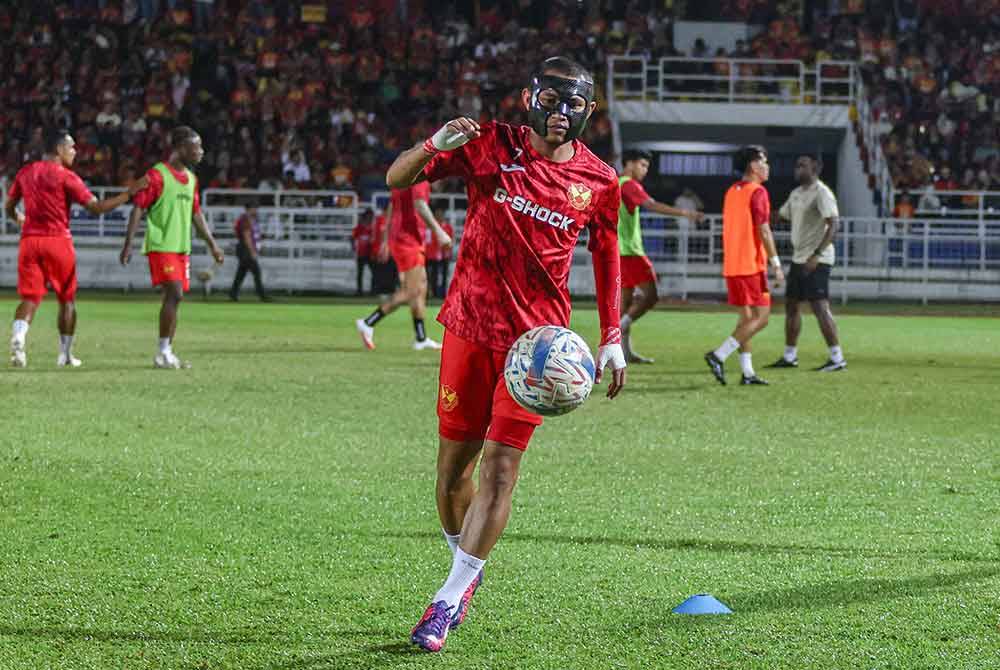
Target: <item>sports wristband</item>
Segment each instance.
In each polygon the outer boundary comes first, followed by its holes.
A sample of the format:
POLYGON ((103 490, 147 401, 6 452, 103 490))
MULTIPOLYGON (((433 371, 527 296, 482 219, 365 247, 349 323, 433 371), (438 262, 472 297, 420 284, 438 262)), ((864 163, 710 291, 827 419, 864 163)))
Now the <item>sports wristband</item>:
POLYGON ((780 257, 776 255, 776 256, 771 257, 769 263, 775 268, 780 268, 781 266, 781 262, 780 257))

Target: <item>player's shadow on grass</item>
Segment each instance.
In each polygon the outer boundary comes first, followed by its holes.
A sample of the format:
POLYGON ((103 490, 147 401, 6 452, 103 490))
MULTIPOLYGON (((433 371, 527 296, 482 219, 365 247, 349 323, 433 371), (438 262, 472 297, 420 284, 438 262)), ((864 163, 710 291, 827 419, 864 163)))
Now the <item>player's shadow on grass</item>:
POLYGON ((658 384, 654 385, 633 384, 630 379, 625 388, 623 393, 639 395, 653 393, 657 394, 670 393, 686 393, 704 390, 719 385, 714 380, 708 381, 707 379, 704 384, 675 386, 658 384))
POLYGON ((377 645, 371 645, 356 651, 348 651, 341 654, 329 654, 292 660, 288 662, 265 666, 266 670, 354 670, 358 668, 378 667, 382 668, 403 667, 426 663, 428 654, 408 642, 400 641, 377 645))
POLYGON ((197 347, 186 349, 184 353, 196 356, 204 354, 219 355, 234 355, 273 354, 277 355, 300 354, 346 353, 363 355, 368 353, 359 347, 341 347, 320 345, 312 346, 297 346, 293 348, 283 348, 276 345, 271 346, 219 348, 215 347, 197 347))
POLYGON ((146 641, 176 643, 197 643, 227 645, 270 644, 278 644, 291 641, 287 637, 255 633, 246 635, 229 632, 204 630, 196 631, 120 631, 58 626, 43 626, 39 627, 0 625, 0 636, 18 637, 59 640, 94 640, 102 642, 142 642, 146 641))
MULTIPOLYGON (((1000 557, 970 552, 930 550, 922 551, 889 551, 860 547, 765 543, 722 540, 712 540, 681 538, 671 539, 659 539, 636 537, 593 536, 508 532, 503 535, 504 542, 525 542, 618 546, 629 548, 645 548, 668 551, 703 551, 717 553, 740 553, 766 555, 784 554, 863 559, 877 558, 886 559, 919 559, 977 563, 995 565, 1000 573, 1000 557)), ((441 537, 439 533, 427 531, 400 532, 358 533, 396 539, 425 539, 439 542, 441 537)))
POLYGON ((1000 568, 988 568, 982 567, 955 573, 933 574, 894 579, 879 578, 871 579, 863 578, 806 585, 761 592, 737 592, 720 597, 736 611, 750 613, 802 608, 813 609, 823 607, 881 601, 910 596, 937 589, 945 589, 993 578, 1000 574, 1000 568))

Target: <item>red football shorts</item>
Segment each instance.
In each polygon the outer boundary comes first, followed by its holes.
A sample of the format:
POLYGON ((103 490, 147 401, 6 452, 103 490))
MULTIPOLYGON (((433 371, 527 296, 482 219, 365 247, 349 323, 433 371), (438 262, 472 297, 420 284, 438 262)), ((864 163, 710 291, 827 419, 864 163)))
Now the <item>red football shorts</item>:
POLYGON ((652 262, 647 256, 629 255, 624 255, 620 257, 621 272, 621 286, 626 289, 633 288, 651 282, 655 284, 657 280, 655 269, 652 262))
POLYGON ((446 330, 441 355, 437 410, 439 418, 439 433, 442 438, 458 441, 469 441, 487 439, 525 451, 536 427, 542 423, 542 417, 532 413, 518 405, 507 390, 503 375, 506 355, 463 339, 446 330))
POLYGON ((766 270, 756 274, 726 277, 728 293, 728 304, 736 306, 771 306, 771 300, 766 270))
POLYGON ((20 239, 18 258, 18 275, 17 288, 19 296, 26 301, 40 302, 50 288, 55 292, 60 303, 74 302, 77 289, 76 260, 75 250, 71 238, 63 237, 28 236, 20 239))
POLYGON ((426 257, 425 248, 421 246, 390 245, 390 251, 399 273, 403 273, 417 267, 426 265, 426 257))
POLYGON ((148 258, 152 282, 152 286, 156 287, 166 282, 183 282, 183 291, 188 292, 190 283, 190 262, 189 255, 177 253, 157 252, 148 252, 148 258))

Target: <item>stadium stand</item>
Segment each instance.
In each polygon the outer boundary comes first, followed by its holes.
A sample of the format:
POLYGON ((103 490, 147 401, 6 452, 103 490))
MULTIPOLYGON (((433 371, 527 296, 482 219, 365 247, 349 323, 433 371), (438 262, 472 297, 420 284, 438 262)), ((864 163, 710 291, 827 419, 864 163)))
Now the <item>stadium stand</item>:
MULTIPOLYGON (((0 112, 0 176, 10 176, 22 162, 38 153, 43 125, 61 123, 75 130, 79 147, 78 170, 90 183, 121 184, 162 155, 166 130, 177 121, 192 124, 204 134, 208 151, 203 172, 204 186, 237 188, 284 187, 331 188, 369 193, 382 187, 385 166, 400 149, 427 135, 437 121, 460 113, 518 121, 517 95, 525 74, 539 55, 573 52, 600 75, 607 54, 645 54, 652 58, 683 55, 672 46, 670 2, 482 3, 477 17, 468 3, 454 3, 455 11, 427 11, 426 3, 410 1, 405 17, 393 1, 307 3, 283 2, 80 0, 71 3, 17 3, 0 5, 0 27, 14 37, 3 47, 0 70, 9 102, 0 112), (301 151, 301 162, 296 170, 289 159, 301 151)), ((760 34, 725 57, 860 61, 873 111, 884 133, 882 147, 897 190, 1000 188, 999 108, 1000 20, 986 0, 844 0, 831 11, 828 3, 721 0, 687 8, 687 16, 702 14, 766 25, 760 34)), ((603 112, 592 121, 585 140, 604 158, 612 158, 611 123, 603 112)), ((690 56, 711 56, 701 43, 690 56)))

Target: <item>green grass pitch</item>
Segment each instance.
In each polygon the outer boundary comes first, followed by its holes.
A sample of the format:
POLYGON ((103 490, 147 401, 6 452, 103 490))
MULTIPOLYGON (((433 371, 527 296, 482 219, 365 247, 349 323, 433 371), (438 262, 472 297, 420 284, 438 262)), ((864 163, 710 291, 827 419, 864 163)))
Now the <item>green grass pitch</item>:
MULTIPOLYGON (((378 351, 363 352, 352 325, 369 305, 221 303, 193 299, 183 305, 176 351, 195 366, 187 371, 153 371, 157 303, 152 300, 83 300, 79 306, 79 370, 56 370, 55 304, 46 302, 29 336, 29 369, 0 373, 3 420, 0 451, 0 669, 66 668, 316 670, 335 668, 576 669, 640 668, 823 669, 1000 668, 1000 321, 994 318, 854 314, 839 318, 850 371, 834 374, 760 370, 782 351, 782 322, 777 316, 755 343, 757 368, 774 384, 767 388, 719 387, 700 358, 728 334, 736 317, 722 311, 657 311, 635 326, 635 347, 657 364, 632 370, 621 398, 610 403, 599 391, 576 413, 546 422, 527 453, 509 528, 494 552, 467 621, 434 658, 411 651, 407 635, 451 564, 433 506, 437 353, 410 351, 411 325, 404 311, 377 327, 378 351), (729 617, 683 617, 669 612, 686 596, 709 591, 735 610, 729 617)), ((827 358, 813 318, 805 315, 800 361, 807 368, 827 358)), ((580 308, 573 326, 593 343, 597 313, 580 308)))

